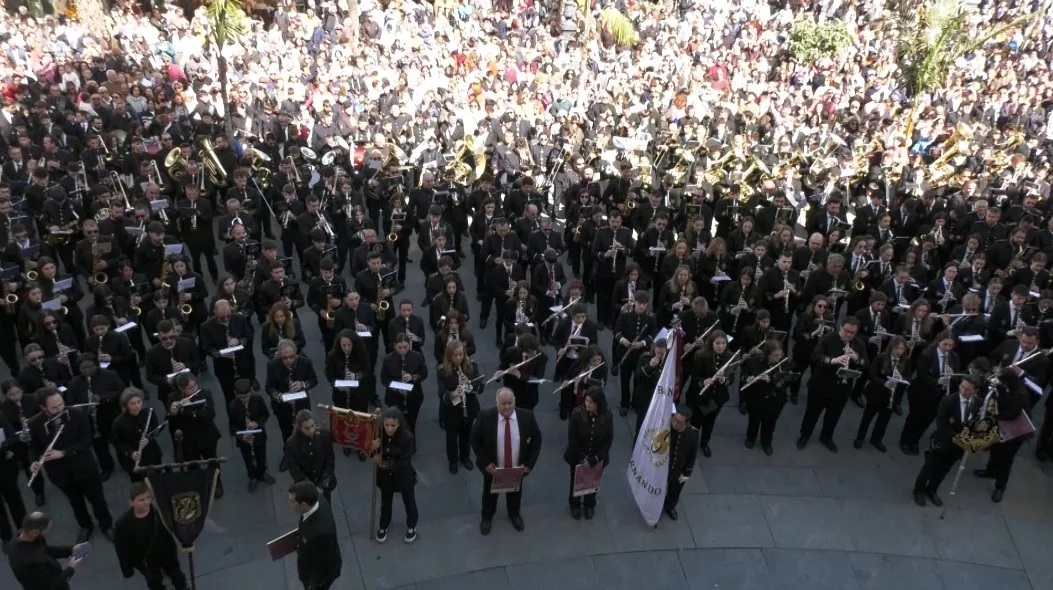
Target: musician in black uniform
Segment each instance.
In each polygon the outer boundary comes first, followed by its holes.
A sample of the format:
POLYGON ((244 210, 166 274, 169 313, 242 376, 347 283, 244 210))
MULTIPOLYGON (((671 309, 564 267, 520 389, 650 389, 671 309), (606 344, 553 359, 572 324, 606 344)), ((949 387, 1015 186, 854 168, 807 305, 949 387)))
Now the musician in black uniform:
MULTIPOLYGON (((868 369, 869 376, 862 391, 865 401, 865 405, 853 444, 856 449, 862 448, 872 420, 877 419, 869 439, 872 446, 884 454, 887 450, 883 440, 896 400, 900 399, 907 386, 905 382, 911 374, 910 356, 907 352, 907 342, 903 336, 894 336, 882 354, 875 356, 868 369)), ((871 297, 878 296, 884 296, 880 293, 874 293, 871 297)), ((867 313, 866 309, 859 313, 867 313)))
POLYGON ((166 407, 168 398, 172 390, 172 384, 175 373, 186 371, 196 375, 200 365, 197 346, 189 338, 179 336, 176 331, 176 326, 173 320, 163 320, 157 324, 158 338, 159 342, 149 349, 146 356, 145 367, 147 380, 157 388, 158 398, 166 407))
POLYGON ((25 517, 20 523, 20 530, 15 541, 5 548, 15 577, 24 589, 46 589, 69 590, 69 582, 84 557, 73 558, 74 553, 83 549, 83 541, 73 546, 52 546, 47 544, 44 537, 51 531, 52 522, 50 517, 40 512, 34 512, 25 517), (58 562, 58 558, 69 558, 65 567, 58 562))
POLYGON ((76 520, 81 529, 77 538, 79 542, 89 541, 95 529, 85 501, 91 503, 93 513, 104 536, 112 542, 112 520, 103 491, 98 465, 90 450, 92 445, 92 428, 87 413, 78 408, 67 409, 61 395, 56 388, 46 387, 37 391, 35 397, 43 416, 31 423, 31 437, 34 450, 39 459, 31 465, 33 474, 43 468, 48 479, 66 495, 70 502, 76 520), (63 431, 48 453, 44 453, 61 427, 63 431))
POLYGON ((539 401, 538 392, 538 383, 530 383, 531 380, 539 381, 544 377, 548 356, 540 350, 540 345, 537 337, 533 334, 528 333, 519 337, 515 346, 504 349, 501 354, 499 369, 501 373, 503 386, 509 389, 514 393, 517 407, 533 410, 539 401))
POLYGON ((295 416, 295 432, 285 440, 283 464, 287 465, 290 475, 294 482, 309 481, 322 491, 328 501, 337 485, 335 474, 335 455, 330 433, 317 427, 314 417, 310 410, 300 409, 295 416))
POLYGON ((632 399, 633 410, 636 414, 636 421, 634 433, 634 437, 638 437, 642 428, 666 359, 667 349, 667 342, 665 338, 655 339, 651 350, 642 354, 635 366, 632 399))
POLYGON ((317 317, 319 330, 322 336, 324 350, 331 349, 335 334, 333 327, 336 310, 341 304, 343 296, 347 289, 345 281, 342 277, 336 275, 335 271, 336 263, 328 257, 321 260, 319 275, 311 279, 306 300, 307 305, 316 313, 317 317))
POLYGON ((745 360, 742 371, 743 382, 740 386, 740 396, 747 407, 748 415, 745 443, 746 449, 752 449, 759 433, 762 449, 767 456, 773 455, 773 435, 776 423, 787 400, 787 387, 790 383, 779 375, 786 373, 780 370, 784 355, 781 343, 775 340, 767 340, 762 345, 758 354, 745 360))
POLYGON ((275 483, 275 479, 269 474, 266 450, 267 444, 266 424, 271 416, 262 396, 252 393, 251 380, 242 378, 235 381, 234 386, 235 399, 231 400, 227 406, 229 433, 234 439, 244 461, 249 479, 248 489, 250 493, 254 493, 260 482, 271 484, 275 483), (239 436, 238 432, 257 430, 262 431, 255 434, 246 434, 239 436))
POLYGON ((93 434, 92 445, 101 470, 101 478, 104 483, 112 475, 115 465, 109 449, 113 422, 120 413, 119 398, 125 386, 116 372, 108 369, 101 369, 94 354, 87 353, 80 356, 77 361, 78 373, 68 384, 63 396, 69 405, 95 403, 99 405, 85 407, 91 423, 93 434))
POLYGON ((458 459, 467 471, 472 469, 472 462, 470 456, 470 438, 472 426, 480 411, 478 396, 483 390, 485 376, 480 374, 479 366, 468 357, 464 344, 459 341, 453 341, 446 347, 443 360, 437 368, 439 407, 446 436, 446 452, 450 473, 456 473, 458 469, 458 459))
MULTIPOLYGON (((173 396, 169 401, 168 410, 169 428, 175 438, 176 462, 215 459, 217 455, 217 444, 222 435, 215 424, 216 408, 213 396, 209 390, 200 388, 196 376, 190 373, 181 373, 175 377, 173 396)), ((215 495, 217 499, 222 498, 224 491, 221 476, 217 481, 215 495)))
POLYGON ((210 200, 202 199, 197 185, 189 184, 184 187, 185 198, 176 202, 180 213, 179 224, 180 236, 183 243, 187 244, 194 271, 203 278, 204 273, 201 262, 201 257, 205 259, 210 275, 214 281, 218 276, 218 270, 213 252, 216 248, 215 235, 212 230, 214 214, 213 204, 210 200))
POLYGON ((333 323, 333 331, 339 335, 343 330, 350 330, 356 334, 363 333, 362 337, 369 354, 369 367, 375 367, 378 351, 376 320, 374 312, 366 305, 362 304, 361 297, 357 291, 349 288, 345 292, 342 305, 336 309, 336 316, 333 323))
POLYGON ((583 515, 586 520, 593 519, 596 503, 596 492, 577 497, 573 496, 575 470, 578 465, 586 462, 594 468, 598 463, 607 466, 610 462, 610 449, 614 439, 613 414, 608 410, 606 397, 601 388, 593 387, 586 390, 583 396, 583 405, 574 409, 568 421, 568 442, 563 456, 564 460, 570 467, 570 492, 568 496, 572 517, 578 521, 583 515))
POLYGON ((729 387, 731 380, 729 361, 734 356, 728 346, 728 336, 720 330, 714 330, 707 338, 702 348, 697 349, 690 357, 690 366, 687 370, 690 377, 690 384, 682 399, 692 413, 692 426, 697 430, 702 453, 707 458, 711 457, 711 450, 708 445, 714 430, 716 420, 723 406, 730 400, 729 387))
POLYGON ((627 366, 628 370, 620 373, 620 395, 619 414, 623 417, 627 415, 631 405, 630 387, 634 372, 632 369, 639 360, 642 353, 648 349, 656 333, 655 317, 648 312, 649 296, 647 292, 638 291, 634 295, 631 312, 619 314, 612 341, 611 370, 612 375, 618 375, 621 368, 627 366))
POLYGON ((977 399, 977 394, 981 386, 981 381, 974 377, 961 378, 956 395, 947 395, 939 401, 936 416, 936 427, 930 438, 930 449, 926 451, 924 464, 915 481, 913 491, 914 502, 920 506, 925 506, 927 497, 937 508, 943 505, 942 499, 937 494, 940 484, 952 468, 962 457, 964 450, 953 442, 954 437, 970 424, 981 412, 981 400, 977 399))
MULTIPOLYGON (((17 380, 6 380, 0 386, 4 397, 0 401, 0 413, 19 435, 7 437, 6 450, 13 453, 16 465, 20 465, 28 479, 30 475, 30 454, 31 430, 26 427, 30 421, 39 420, 40 412, 32 395, 24 395, 24 390, 17 380)), ((40 507, 46 503, 44 492, 44 478, 38 477, 33 482, 31 488, 33 492, 36 505, 40 507)), ((18 488, 17 478, 13 476, 8 481, 18 488)))
POLYGON ((961 368, 957 354, 953 351, 956 341, 953 332, 944 331, 936 336, 934 343, 928 346, 917 358, 915 376, 907 390, 909 409, 900 438, 900 447, 905 454, 917 455, 919 451, 918 446, 922 436, 935 419, 940 400, 945 394, 949 395, 953 388, 951 375, 959 373, 961 368))
POLYGON ((258 295, 258 303, 261 309, 269 310, 275 303, 283 302, 292 310, 293 316, 297 315, 296 310, 303 307, 305 303, 304 295, 296 282, 286 277, 285 267, 279 264, 270 268, 270 279, 260 284, 258 295))
POLYGON ((486 329, 492 304, 496 310, 495 324, 496 336, 496 343, 500 346, 503 331, 506 327, 506 310, 508 300, 513 296, 515 285, 526 279, 523 267, 515 263, 519 257, 517 251, 509 249, 501 252, 499 256, 493 258, 486 275, 487 290, 484 294, 480 314, 480 329, 486 329))
POLYGON ((385 403, 389 406, 395 406, 402 410, 411 433, 415 431, 416 422, 423 399, 422 383, 427 378, 428 370, 424 356, 413 349, 409 336, 404 333, 399 333, 394 338, 394 350, 385 357, 381 365, 380 382, 385 388, 385 403), (401 388, 392 387, 393 383, 399 383, 401 388), (408 391, 404 386, 409 386, 408 391))
POLYGON ((18 475, 20 461, 17 455, 17 450, 22 444, 17 433, 23 428, 21 422, 13 423, 7 419, 6 414, 0 411, 0 431, 5 436, 0 445, 0 546, 6 546, 12 539, 26 514, 26 509, 21 497, 18 475))
POLYGON ((796 448, 802 449, 807 445, 821 414, 823 422, 819 440, 832 452, 837 452, 838 448, 832 438, 843 409, 850 396, 853 385, 850 379, 837 375, 841 368, 856 371, 865 371, 867 360, 864 343, 856 338, 859 328, 859 320, 849 315, 843 320, 838 332, 825 336, 817 344, 811 358, 812 373, 808 384, 808 399, 796 448))
MULTIPOLYGON (((387 328, 390 321, 394 314, 391 288, 386 285, 381 266, 382 256, 379 252, 371 252, 367 258, 367 268, 359 272, 355 278, 355 285, 363 303, 367 304, 375 315, 375 325, 379 333, 383 335, 386 344, 390 344, 387 339, 389 335, 387 328), (380 309, 382 302, 388 306, 386 310, 380 309)), ((380 337, 375 334, 374 339, 380 337)))
POLYGON ((622 215, 618 210, 611 210, 608 218, 609 226, 598 231, 591 247, 592 258, 596 260, 595 292, 604 295, 597 298, 597 318, 601 325, 607 324, 614 318, 612 307, 612 297, 606 296, 614 292, 615 284, 624 274, 628 256, 633 250, 635 246, 630 230, 622 225, 622 215))
MULTIPOLYGON (((292 340, 284 339, 277 344, 278 356, 267 361, 265 390, 271 399, 271 409, 278 422, 283 440, 286 440, 293 435, 295 414, 302 410, 309 410, 311 404, 308 391, 317 386, 318 380, 311 360, 298 354, 296 345, 292 340), (304 394, 291 396, 297 398, 286 401, 281 398, 287 394, 304 394)), ((279 470, 284 471, 284 461, 279 470)))
POLYGON ((678 514, 676 509, 683 487, 691 476, 696 462, 698 451, 700 447, 697 430, 689 424, 692 418, 691 408, 680 405, 670 420, 669 443, 669 464, 667 486, 667 492, 664 503, 664 511, 669 518, 674 521, 678 519, 678 514))
POLYGON ((162 451, 155 436, 165 422, 164 413, 151 411, 144 407, 143 391, 133 388, 129 388, 122 392, 120 401, 123 412, 113 421, 111 438, 117 454, 117 461, 129 476, 133 483, 145 479, 145 471, 135 469, 136 466, 145 467, 162 463, 162 451))
MULTIPOLYGON (((996 390, 997 420, 999 424, 1010 423, 1023 419, 1027 420, 1026 415, 1029 399, 1028 393, 1020 378, 1025 372, 1021 365, 1002 370, 998 376, 999 385, 996 390)), ((993 502, 998 503, 1002 500, 1017 452, 1030 437, 1022 432, 1019 436, 1009 437, 1004 431, 1002 435, 1009 439, 1000 441, 989 449, 990 454, 985 468, 973 470, 976 476, 995 480, 991 498, 993 502)), ((1045 359, 1044 355, 1036 358, 1045 359)))
POLYGON ((114 542, 122 574, 125 579, 132 578, 136 570, 146 579, 148 590, 159 590, 165 588, 164 578, 166 574, 176 590, 184 590, 188 588, 186 577, 182 572, 175 540, 165 528, 157 512, 153 510, 151 493, 145 484, 136 482, 130 488, 128 494, 130 508, 116 520, 114 531, 114 542))
MULTIPOLYGON (((397 315, 388 323, 388 336, 385 340, 389 343, 395 342, 398 335, 403 334, 407 335, 411 341, 413 350, 421 353, 425 342, 425 324, 422 318, 413 314, 413 302, 407 299, 399 301, 397 315)), ((393 346, 389 346, 388 351, 393 350, 393 346)))
POLYGON ((205 321, 200 330, 201 349, 213 360, 213 370, 222 390, 227 406, 234 400, 234 384, 240 378, 255 379, 255 358, 252 348, 254 330, 249 319, 241 314, 234 314, 229 302, 221 299, 214 303, 214 316, 205 321), (239 351, 221 353, 224 349, 241 346, 239 351))

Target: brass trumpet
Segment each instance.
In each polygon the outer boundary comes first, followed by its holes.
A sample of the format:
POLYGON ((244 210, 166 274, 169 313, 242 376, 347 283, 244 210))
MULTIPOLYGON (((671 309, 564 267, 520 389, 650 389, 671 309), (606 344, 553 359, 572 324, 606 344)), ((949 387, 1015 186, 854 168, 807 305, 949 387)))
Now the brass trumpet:
POLYGON ((378 321, 383 321, 386 313, 390 308, 390 303, 385 300, 381 300, 378 304, 378 309, 375 315, 378 321))
POLYGON ((14 305, 18 303, 19 299, 18 295, 13 293, 6 295, 5 301, 7 305, 14 305))
POLYGON ((184 303, 179 306, 179 310, 182 315, 187 318, 191 315, 193 311, 193 307, 189 304, 184 303))

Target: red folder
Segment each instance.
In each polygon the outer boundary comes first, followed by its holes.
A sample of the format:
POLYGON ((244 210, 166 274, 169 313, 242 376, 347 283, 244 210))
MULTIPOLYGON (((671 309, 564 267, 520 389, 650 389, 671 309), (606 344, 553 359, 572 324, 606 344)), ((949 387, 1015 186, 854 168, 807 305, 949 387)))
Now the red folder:
POLYGON ((267 543, 268 551, 272 561, 276 561, 296 552, 298 537, 298 529, 295 529, 267 543))
POLYGON ((519 492, 524 474, 524 470, 521 466, 511 468, 497 468, 494 473, 491 488, 491 493, 494 494, 519 492))
POLYGON ((599 463, 593 467, 586 462, 575 466, 572 496, 577 497, 596 493, 599 491, 603 470, 603 465, 599 463))

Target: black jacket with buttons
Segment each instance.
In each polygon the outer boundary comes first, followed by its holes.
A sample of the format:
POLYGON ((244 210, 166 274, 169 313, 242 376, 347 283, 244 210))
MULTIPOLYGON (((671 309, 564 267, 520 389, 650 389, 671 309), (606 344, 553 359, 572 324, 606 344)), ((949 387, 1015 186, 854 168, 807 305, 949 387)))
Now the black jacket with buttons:
POLYGON ((610 411, 606 411, 601 414, 587 412, 583 407, 577 407, 573 412, 571 418, 568 422, 568 443, 564 455, 564 459, 569 465, 574 466, 581 463, 591 456, 595 456, 605 465, 609 465, 609 454, 613 441, 613 417, 610 411))

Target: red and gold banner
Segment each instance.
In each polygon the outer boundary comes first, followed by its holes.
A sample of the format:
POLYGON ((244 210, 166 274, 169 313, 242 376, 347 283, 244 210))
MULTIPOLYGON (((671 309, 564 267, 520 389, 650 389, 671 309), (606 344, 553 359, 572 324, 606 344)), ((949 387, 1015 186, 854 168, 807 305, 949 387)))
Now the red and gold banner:
POLYGON ((335 408, 330 410, 329 415, 330 432, 334 443, 341 446, 351 448, 362 453, 369 454, 375 435, 375 416, 348 411, 342 412, 335 408))

